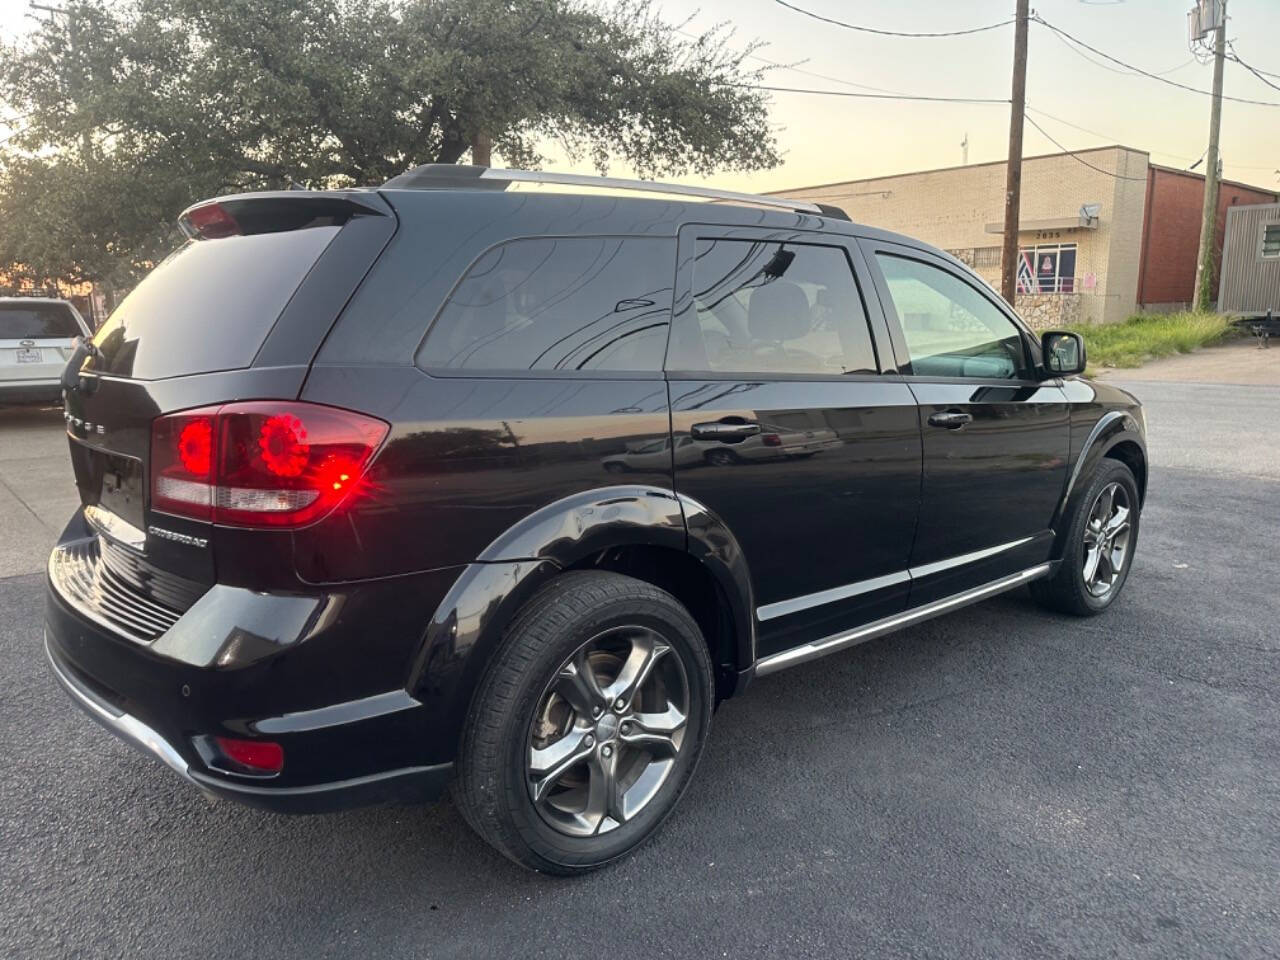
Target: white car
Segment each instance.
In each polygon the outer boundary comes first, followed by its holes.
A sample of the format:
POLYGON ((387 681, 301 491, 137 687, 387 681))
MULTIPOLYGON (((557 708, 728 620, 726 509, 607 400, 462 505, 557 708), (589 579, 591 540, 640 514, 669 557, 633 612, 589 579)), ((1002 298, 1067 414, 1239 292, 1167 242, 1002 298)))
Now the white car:
POLYGON ((16 402, 57 402, 61 396, 60 376, 74 349, 73 341, 77 336, 89 337, 92 331, 72 304, 62 299, 27 297, 13 298, 0 298, 0 404, 16 402))

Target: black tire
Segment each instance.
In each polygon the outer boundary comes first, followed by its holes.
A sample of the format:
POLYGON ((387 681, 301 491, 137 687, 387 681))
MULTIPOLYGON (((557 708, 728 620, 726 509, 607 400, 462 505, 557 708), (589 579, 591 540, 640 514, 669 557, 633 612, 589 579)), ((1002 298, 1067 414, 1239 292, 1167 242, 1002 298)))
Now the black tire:
POLYGON ((1094 616, 1106 610, 1121 592, 1131 569, 1138 540, 1140 517, 1138 488, 1132 472, 1125 464, 1117 460, 1104 458, 1096 470, 1088 487, 1076 504, 1065 528, 1068 532, 1062 562, 1053 577, 1031 583, 1031 595, 1041 605, 1049 609, 1078 616, 1094 616), (1130 507, 1130 529, 1123 562, 1114 582, 1103 596, 1096 596, 1088 589, 1083 568, 1086 529, 1091 511, 1104 489, 1117 482, 1123 489, 1130 507))
POLYGON ((674 597, 651 584, 616 573, 600 571, 574 571, 556 578, 532 597, 513 620, 474 697, 462 735, 454 797, 466 821, 485 840, 514 862, 537 871, 567 875, 594 870, 622 857, 650 838, 676 805, 691 778, 709 730, 713 701, 713 668, 705 641, 695 621, 674 597), (688 708, 681 745, 663 784, 631 820, 595 836, 570 836, 555 828, 536 807, 530 792, 526 763, 535 717, 556 671, 584 644, 604 632, 635 624, 660 636, 679 659, 687 680, 688 708))

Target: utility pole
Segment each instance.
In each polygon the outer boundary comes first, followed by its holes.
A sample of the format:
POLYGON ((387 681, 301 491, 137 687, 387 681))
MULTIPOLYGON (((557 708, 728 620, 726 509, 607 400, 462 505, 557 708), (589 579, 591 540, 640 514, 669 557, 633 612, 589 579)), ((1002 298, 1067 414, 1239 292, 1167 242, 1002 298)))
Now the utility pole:
POLYGON ((1027 59, 1029 15, 1029 0, 1017 0, 1010 128, 1007 168, 1006 197, 1002 260, 1002 295, 1011 307, 1015 305, 1019 250, 1018 245, 1027 59))
POLYGON ((1219 140, 1221 117, 1225 52, 1226 0, 1221 0, 1214 42, 1214 73, 1208 149, 1206 159, 1204 202, 1192 308, 1197 312, 1208 310, 1214 292, 1212 285, 1219 185, 1219 140))

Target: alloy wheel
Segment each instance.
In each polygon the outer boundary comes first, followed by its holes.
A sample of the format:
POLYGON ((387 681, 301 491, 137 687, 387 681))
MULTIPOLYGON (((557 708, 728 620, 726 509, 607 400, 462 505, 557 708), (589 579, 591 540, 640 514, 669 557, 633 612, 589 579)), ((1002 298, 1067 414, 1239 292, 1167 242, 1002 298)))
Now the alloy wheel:
POLYGON ((688 677, 680 657, 658 633, 643 626, 614 627, 588 640, 560 665, 538 702, 528 738, 526 777, 530 797, 542 818, 559 832, 576 837, 594 836, 614 830, 640 813, 655 797, 672 772, 684 743, 690 700, 688 677))
POLYGON ((1119 482, 1112 482, 1103 488, 1090 508, 1084 533, 1083 560, 1083 576, 1087 591, 1096 598, 1106 597, 1114 587, 1124 569, 1128 554, 1131 532, 1131 505, 1125 488, 1119 482))

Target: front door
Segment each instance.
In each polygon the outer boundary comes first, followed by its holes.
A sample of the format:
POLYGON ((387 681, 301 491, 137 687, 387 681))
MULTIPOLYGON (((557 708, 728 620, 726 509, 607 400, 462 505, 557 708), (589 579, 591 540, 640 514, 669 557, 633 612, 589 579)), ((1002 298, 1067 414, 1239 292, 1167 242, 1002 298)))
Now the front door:
POLYGON ((990 288, 953 264, 923 251, 890 243, 863 241, 864 254, 873 267, 902 373, 918 401, 924 453, 923 499, 911 562, 912 607, 1032 568, 1049 558, 1054 535, 1049 526, 1065 484, 1069 454, 1069 403, 1057 381, 1036 379, 1029 338, 990 288))
POLYGON ((750 572, 756 606, 758 655, 765 656, 903 609, 911 585, 906 571, 919 500, 921 450, 915 400, 906 384, 881 376, 877 346, 892 367, 892 349, 875 300, 871 317, 853 270, 858 248, 826 235, 689 226, 681 231, 677 305, 668 362, 673 430, 676 490, 719 517, 740 546, 750 572))

